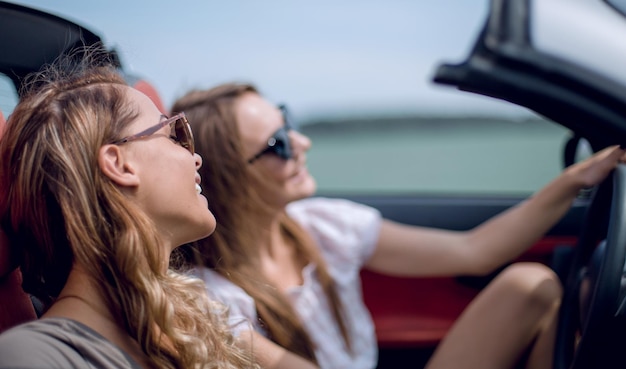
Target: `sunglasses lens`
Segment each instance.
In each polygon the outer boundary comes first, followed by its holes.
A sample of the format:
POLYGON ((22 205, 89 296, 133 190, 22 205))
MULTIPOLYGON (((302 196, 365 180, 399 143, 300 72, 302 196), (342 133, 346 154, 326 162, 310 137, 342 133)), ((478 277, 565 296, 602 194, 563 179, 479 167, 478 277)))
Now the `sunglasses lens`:
POLYGON ((193 137, 188 123, 185 118, 180 118, 175 121, 172 128, 173 133, 177 140, 180 145, 186 148, 194 155, 194 148, 193 137))
POLYGON ((286 127, 290 129, 296 129, 290 115, 286 105, 279 105, 278 107, 280 110, 283 117, 284 125, 286 127))
POLYGON ((289 138, 287 129, 283 127, 278 131, 275 134, 272 138, 275 144, 271 146, 274 153, 280 157, 284 159, 290 159, 292 156, 292 152, 290 144, 290 140, 289 138))
POLYGON ((284 126, 279 129, 268 139, 266 148, 248 160, 248 163, 252 163, 263 155, 268 153, 272 153, 285 160, 290 160, 293 156, 291 145, 291 141, 288 133, 293 127, 290 122, 286 117, 284 108, 282 108, 284 120, 284 126))

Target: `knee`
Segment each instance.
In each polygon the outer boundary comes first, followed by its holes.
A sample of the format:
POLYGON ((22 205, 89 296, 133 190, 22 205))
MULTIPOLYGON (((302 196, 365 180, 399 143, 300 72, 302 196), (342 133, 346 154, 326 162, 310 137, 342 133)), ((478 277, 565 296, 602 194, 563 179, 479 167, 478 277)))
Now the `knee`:
POLYGON ((522 298, 523 303, 537 307, 546 308, 551 308, 560 303, 563 293, 563 289, 559 279, 555 272, 543 264, 537 263, 522 262, 513 264, 502 271, 493 283, 500 283, 501 287, 513 293, 522 298))

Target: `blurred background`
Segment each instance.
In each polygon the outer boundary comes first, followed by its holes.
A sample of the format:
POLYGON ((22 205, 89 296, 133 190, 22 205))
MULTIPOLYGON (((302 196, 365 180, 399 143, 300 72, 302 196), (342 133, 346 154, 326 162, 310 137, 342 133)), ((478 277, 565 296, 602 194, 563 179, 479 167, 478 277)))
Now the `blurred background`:
POLYGON ((560 146, 567 132, 524 109, 508 103, 433 84, 430 79, 441 62, 460 63, 470 50, 487 14, 489 0, 319 0, 312 2, 281 0, 134 1, 26 0, 15 2, 69 19, 100 35, 107 45, 117 49, 127 70, 148 80, 156 87, 167 107, 190 88, 206 88, 228 81, 252 82, 269 100, 286 103, 302 131, 313 138, 313 147, 309 154, 309 168, 317 179, 321 193, 339 192, 396 193, 411 192, 448 193, 528 193, 542 185, 561 169, 560 146))
POLYGON ((75 0, 25 0, 16 2, 70 19, 100 35, 108 45, 117 48, 127 68, 151 80, 160 92, 167 106, 191 87, 206 87, 233 80, 254 82, 269 97, 287 102, 298 117, 339 113, 362 114, 385 112, 437 112, 443 110, 485 112, 489 111, 510 112, 516 111, 509 105, 435 86, 430 80, 438 62, 461 60, 467 53, 486 15, 488 0, 345 0, 341 1, 321 0, 310 2, 286 0, 227 0, 130 1, 112 0, 98 2, 75 0))

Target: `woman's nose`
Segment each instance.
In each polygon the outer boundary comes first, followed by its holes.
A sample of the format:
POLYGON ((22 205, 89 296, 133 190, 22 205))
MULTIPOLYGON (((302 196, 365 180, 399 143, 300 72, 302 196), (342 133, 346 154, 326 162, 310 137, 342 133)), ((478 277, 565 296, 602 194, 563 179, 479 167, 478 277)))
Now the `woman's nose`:
POLYGON ((196 165, 196 169, 198 170, 202 165, 203 161, 201 156, 199 154, 195 153, 194 152, 194 157, 196 165))
POLYGON ((305 152, 310 149, 312 144, 310 139, 305 135, 295 130, 290 130, 289 133, 291 142, 294 149, 298 152, 305 152))

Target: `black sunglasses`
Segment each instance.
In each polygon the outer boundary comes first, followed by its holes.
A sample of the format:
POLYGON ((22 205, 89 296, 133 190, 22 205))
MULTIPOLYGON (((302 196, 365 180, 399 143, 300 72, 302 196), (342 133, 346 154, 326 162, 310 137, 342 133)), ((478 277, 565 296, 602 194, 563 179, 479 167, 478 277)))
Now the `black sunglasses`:
POLYGON ((265 148, 248 160, 248 163, 252 163, 262 156, 269 153, 276 155, 282 159, 287 160, 293 157, 291 143, 288 132, 294 128, 285 105, 279 105, 278 107, 281 111, 283 118, 284 125, 272 134, 272 135, 267 141, 267 145, 265 148))

